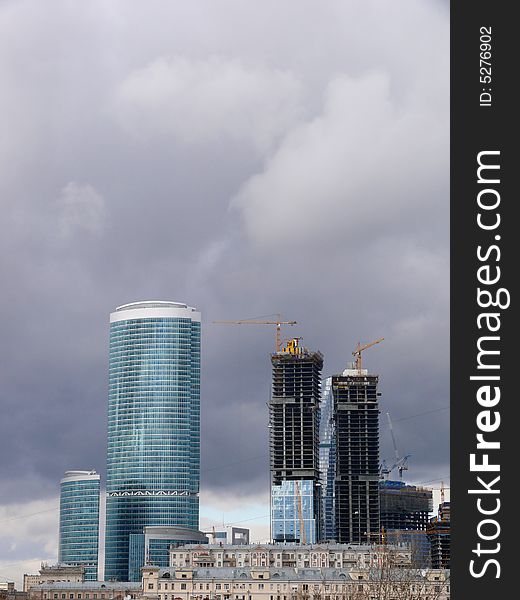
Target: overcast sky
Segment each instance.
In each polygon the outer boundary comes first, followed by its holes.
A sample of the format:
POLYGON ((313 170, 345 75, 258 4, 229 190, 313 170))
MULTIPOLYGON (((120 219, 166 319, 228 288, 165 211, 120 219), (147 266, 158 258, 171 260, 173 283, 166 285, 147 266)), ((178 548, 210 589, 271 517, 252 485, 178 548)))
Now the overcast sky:
POLYGON ((202 525, 248 519, 258 538, 266 535, 268 510, 267 413, 274 328, 213 325, 212 320, 254 317, 280 312, 299 323, 285 333, 303 336, 305 346, 325 353, 324 376, 342 371, 356 343, 384 337, 386 341, 365 353, 365 364, 380 376, 382 457, 393 457, 385 412, 392 413, 401 451, 412 455, 407 476, 412 482, 449 482, 448 427, 448 294, 449 35, 448 4, 442 1, 231 0, 187 2, 122 0, 61 1, 0 0, 0 187, 2 230, 0 240, 0 395, 0 577, 20 580, 20 574, 57 557, 57 489, 64 470, 95 468, 105 477, 108 315, 118 304, 147 299, 169 299, 195 305, 203 314, 202 393, 202 525))

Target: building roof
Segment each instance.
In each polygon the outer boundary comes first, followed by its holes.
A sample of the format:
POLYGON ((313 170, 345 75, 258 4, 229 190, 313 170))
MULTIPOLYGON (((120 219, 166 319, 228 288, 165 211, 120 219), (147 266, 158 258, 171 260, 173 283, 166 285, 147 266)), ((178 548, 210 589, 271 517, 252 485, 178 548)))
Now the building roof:
POLYGON ((103 590, 105 589, 110 591, 141 590, 142 587, 141 582, 114 582, 92 581, 86 581, 84 582, 64 582, 46 583, 34 586, 31 587, 31 590, 75 590, 103 590))
POLYGON ((85 570, 85 566, 80 564, 57 563, 57 564, 50 565, 46 563, 41 563, 41 567, 39 575, 34 575, 39 577, 39 576, 52 574, 56 573, 58 574, 62 574, 83 573, 85 570))
MULTIPOLYGON (((307 544, 303 545, 299 544, 282 543, 274 544, 270 543, 262 544, 209 544, 201 547, 199 544, 187 544, 171 549, 175 552, 189 551, 197 549, 202 549, 206 551, 213 550, 233 550, 245 552, 257 550, 270 550, 282 552, 323 551, 355 551, 361 553, 381 552, 382 547, 371 544, 342 544, 329 542, 327 543, 307 544)), ((383 550, 402 550, 402 547, 395 545, 385 545, 383 550)))
POLYGON ((143 530, 145 535, 153 538, 155 536, 161 536, 165 538, 169 537, 178 541, 184 540, 191 541, 200 540, 197 542, 199 546, 201 542, 206 543, 207 537, 203 532, 190 528, 178 526, 144 526, 143 530))
POLYGON ((100 475, 93 469, 88 471, 84 470, 70 470, 65 472, 65 476, 61 479, 60 483, 70 482, 74 481, 95 480, 100 480, 100 475))
MULTIPOLYGON (((361 569, 355 568, 349 569, 327 568, 307 568, 303 569, 293 568, 259 567, 246 567, 240 568, 224 567, 210 568, 181 569, 185 571, 191 571, 194 580, 206 580, 210 579, 223 580, 252 579, 252 572, 269 572, 269 578, 258 579, 259 582, 294 581, 321 581, 325 582, 336 581, 360 581, 360 575, 364 581, 379 581, 381 577, 380 570, 361 569)), ((428 574, 443 574, 445 580, 449 575, 449 570, 434 570, 408 569, 404 570, 398 569, 392 569, 392 580, 398 581, 402 579, 409 580, 426 580, 428 574)), ((180 570, 173 567, 159 569, 159 578, 163 578, 166 573, 173 579, 176 571, 180 570)))
POLYGON ((155 300, 143 301, 129 303, 116 307, 115 311, 110 314, 110 323, 134 319, 155 318, 188 318, 194 321, 200 322, 200 312, 195 308, 179 302, 155 300))

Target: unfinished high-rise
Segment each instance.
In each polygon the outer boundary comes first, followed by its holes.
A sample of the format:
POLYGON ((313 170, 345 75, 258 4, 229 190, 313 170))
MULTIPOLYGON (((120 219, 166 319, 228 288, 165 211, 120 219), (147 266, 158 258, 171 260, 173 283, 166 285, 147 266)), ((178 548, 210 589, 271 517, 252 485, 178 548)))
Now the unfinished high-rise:
POLYGON ((439 505, 438 516, 431 518, 427 530, 427 535, 430 542, 431 562, 432 569, 450 569, 451 543, 450 525, 451 517, 450 502, 443 502, 439 505))
POLYGON ((359 368, 348 368, 340 375, 333 376, 332 380, 334 432, 336 449, 334 486, 335 522, 336 541, 340 543, 364 543, 377 542, 380 534, 379 489, 379 435, 378 376, 371 374, 365 369, 361 369, 359 363, 359 368))
POLYGON ((392 530, 402 530, 425 531, 429 523, 429 515, 433 507, 432 496, 432 490, 406 484, 400 481, 385 480, 380 482, 380 511, 381 527, 387 531, 392 530))
POLYGON ((271 537, 276 542, 314 543, 319 539, 320 515, 319 427, 319 408, 321 389, 321 372, 324 358, 320 352, 312 352, 300 346, 297 338, 293 339, 272 356, 272 390, 269 405, 271 496, 271 537))
POLYGON ((426 531, 429 525, 429 515, 433 507, 432 498, 432 490, 407 484, 401 481, 384 480, 379 483, 380 505, 380 523, 382 536, 387 543, 395 544, 406 543, 410 545, 413 565, 420 569, 430 566, 430 545, 426 531))

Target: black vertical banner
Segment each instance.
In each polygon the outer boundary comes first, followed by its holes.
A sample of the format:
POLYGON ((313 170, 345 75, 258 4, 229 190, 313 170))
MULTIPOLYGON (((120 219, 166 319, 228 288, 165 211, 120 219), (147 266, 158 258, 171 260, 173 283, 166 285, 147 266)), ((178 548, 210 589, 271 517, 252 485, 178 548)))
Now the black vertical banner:
POLYGON ((514 3, 504 1, 452 0, 451 7, 451 405, 451 597, 455 599, 506 598, 515 596, 520 523, 517 519, 520 493, 520 433, 516 416, 520 397, 517 391, 520 374, 520 330, 518 326, 516 281, 519 277, 520 235, 514 216, 519 205, 520 166, 517 147, 519 132, 518 102, 515 90, 518 86, 519 35, 514 3))

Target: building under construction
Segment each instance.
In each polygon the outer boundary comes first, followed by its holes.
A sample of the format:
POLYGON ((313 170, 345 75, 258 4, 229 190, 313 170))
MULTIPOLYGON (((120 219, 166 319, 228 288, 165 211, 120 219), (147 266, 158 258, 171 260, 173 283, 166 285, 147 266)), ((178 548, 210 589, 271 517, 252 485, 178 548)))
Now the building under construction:
POLYGON ((430 545, 426 531, 429 524, 429 514, 433 509, 432 493, 430 489, 409 485, 401 481, 394 481, 384 480, 379 483, 380 505, 380 519, 382 535, 386 542, 392 544, 400 544, 405 543, 410 546, 413 565, 418 568, 427 568, 430 564, 430 545))
POLYGON ((376 541, 380 534, 379 495, 379 434, 378 377, 361 368, 361 355, 359 351, 355 367, 346 369, 343 373, 332 377, 332 389, 334 405, 333 413, 336 445, 334 492, 336 538, 339 543, 363 543, 376 541))
POLYGON ((319 539, 320 509, 319 437, 319 407, 321 391, 321 372, 324 358, 320 352, 312 352, 300 346, 298 339, 292 339, 272 356, 272 392, 269 404, 271 493, 271 537, 276 542, 314 543, 319 539))
POLYGON ((429 523, 429 515, 433 509, 432 493, 430 489, 408 485, 400 481, 390 481, 386 480, 379 483, 380 506, 380 514, 381 528, 385 530, 404 530, 425 531, 429 523))
POLYGON ((450 502, 442 502, 439 507, 438 516, 431 519, 427 529, 427 535, 430 542, 431 560, 431 566, 435 569, 450 569, 451 542, 450 525, 450 502))

